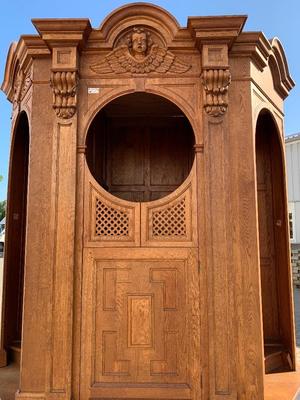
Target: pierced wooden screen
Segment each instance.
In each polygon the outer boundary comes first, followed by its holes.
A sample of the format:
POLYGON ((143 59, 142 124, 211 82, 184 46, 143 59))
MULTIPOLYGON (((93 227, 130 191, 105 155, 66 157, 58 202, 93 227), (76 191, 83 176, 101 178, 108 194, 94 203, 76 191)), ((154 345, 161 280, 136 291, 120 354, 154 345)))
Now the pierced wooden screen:
POLYGON ((160 200, 157 202, 141 204, 141 242, 143 246, 163 246, 167 245, 184 246, 190 245, 194 238, 194 234, 192 216, 193 212, 192 207, 192 186, 190 180, 186 185, 172 195, 165 200, 160 200))
POLYGON ((129 238, 129 216, 128 212, 116 209, 104 203, 98 198, 96 200, 96 213, 95 232, 95 236, 98 236, 100 238, 111 237, 109 238, 117 237, 121 238, 122 237, 129 238))
POLYGON ((125 246, 139 245, 140 241, 140 231, 139 227, 140 223, 140 206, 137 202, 136 204, 127 202, 123 200, 119 202, 116 198, 107 193, 101 188, 96 188, 91 183, 89 191, 89 212, 88 235, 87 239, 94 242, 93 247, 97 241, 97 246, 115 246, 117 241, 119 246, 125 246))
POLYGON ((182 200, 174 204, 170 207, 159 211, 153 212, 152 217, 152 237, 161 237, 186 238, 187 231, 186 228, 186 206, 185 197, 182 200))

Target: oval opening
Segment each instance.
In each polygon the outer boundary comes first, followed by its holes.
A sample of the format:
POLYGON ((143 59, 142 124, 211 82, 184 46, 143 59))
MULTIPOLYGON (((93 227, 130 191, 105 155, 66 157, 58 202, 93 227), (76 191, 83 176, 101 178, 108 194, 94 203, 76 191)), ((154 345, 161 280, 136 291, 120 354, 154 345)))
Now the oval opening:
POLYGON ((157 200, 171 193, 182 184, 189 174, 193 163, 194 155, 194 136, 192 128, 187 118, 181 110, 169 100, 157 95, 146 93, 133 93, 116 98, 100 110, 92 122, 88 131, 86 142, 86 160, 92 175, 105 190, 119 198, 135 202, 141 202, 157 200))

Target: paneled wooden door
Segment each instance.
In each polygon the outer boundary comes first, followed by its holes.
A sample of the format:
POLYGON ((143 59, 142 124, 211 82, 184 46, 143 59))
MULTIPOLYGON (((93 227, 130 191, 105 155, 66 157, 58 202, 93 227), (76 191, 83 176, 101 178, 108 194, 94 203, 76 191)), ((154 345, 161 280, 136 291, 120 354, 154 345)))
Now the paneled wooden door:
MULTIPOLYGON (((142 190, 145 194, 161 190, 166 192, 164 197, 145 202, 133 201, 127 193, 124 199, 117 197, 125 181, 110 189, 112 193, 105 190, 112 186, 111 175, 108 171, 105 189, 92 176, 87 165, 85 175, 84 224, 84 241, 82 287, 81 367, 80 399, 201 399, 199 274, 198 261, 196 176, 195 162, 190 173, 178 188, 178 169, 169 167, 169 185, 173 184, 171 174, 174 169, 174 187, 157 188, 153 186, 142 190)), ((128 143, 128 154, 115 157, 119 160, 129 159, 137 162, 138 158, 132 155, 133 144, 141 147, 138 139, 129 144, 129 132, 125 136, 128 143)), ((142 186, 150 182, 151 169, 144 167, 145 175, 141 178, 142 186)), ((149 155, 149 137, 142 129, 147 141, 143 149, 144 154, 149 155)), ((155 158, 160 149, 156 146, 155 158)), ((140 191, 135 185, 133 190, 140 191)), ((150 160, 150 165, 157 165, 150 160)))

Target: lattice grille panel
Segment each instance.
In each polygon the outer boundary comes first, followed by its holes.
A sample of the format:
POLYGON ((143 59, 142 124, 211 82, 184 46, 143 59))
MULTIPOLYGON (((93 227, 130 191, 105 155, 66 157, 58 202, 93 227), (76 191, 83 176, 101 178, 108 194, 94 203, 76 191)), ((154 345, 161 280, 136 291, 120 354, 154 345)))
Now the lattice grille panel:
POLYGON ((96 218, 95 235, 99 237, 119 237, 117 238, 125 237, 129 237, 129 217, 128 212, 117 209, 111 207, 104 203, 100 199, 96 199, 96 218))
POLYGON ((185 197, 181 201, 166 209, 154 212, 153 211, 152 218, 152 237, 175 237, 179 238, 186 237, 187 234, 186 229, 186 208, 185 197))

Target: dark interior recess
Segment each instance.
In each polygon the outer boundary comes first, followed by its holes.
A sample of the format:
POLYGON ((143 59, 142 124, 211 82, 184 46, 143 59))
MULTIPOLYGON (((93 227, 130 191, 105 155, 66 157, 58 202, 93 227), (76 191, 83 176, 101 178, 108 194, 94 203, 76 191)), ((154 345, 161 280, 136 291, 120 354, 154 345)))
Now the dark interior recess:
POLYGON ((17 123, 12 145, 12 149, 9 190, 5 249, 6 254, 4 312, 4 343, 10 358, 19 357, 14 354, 20 351, 22 332, 23 289, 24 285, 24 270, 27 206, 28 166, 29 142, 29 128, 27 116, 22 112, 17 123))
POLYGON ((144 93, 134 93, 117 98, 104 107, 96 116, 91 125, 88 132, 86 142, 87 147, 86 158, 91 173, 101 186, 113 195, 126 200, 140 202, 155 200, 163 197, 174 191, 188 177, 194 158, 194 134, 188 119, 178 107, 168 100, 156 95, 144 93))
POLYGON ((293 342, 290 302, 289 264, 288 249, 286 202, 284 188, 284 170, 282 153, 275 123, 268 112, 262 112, 258 118, 256 136, 257 197, 258 201, 259 236, 261 279, 263 326, 265 353, 265 367, 266 373, 288 371, 294 368, 294 361, 291 357, 293 342))

